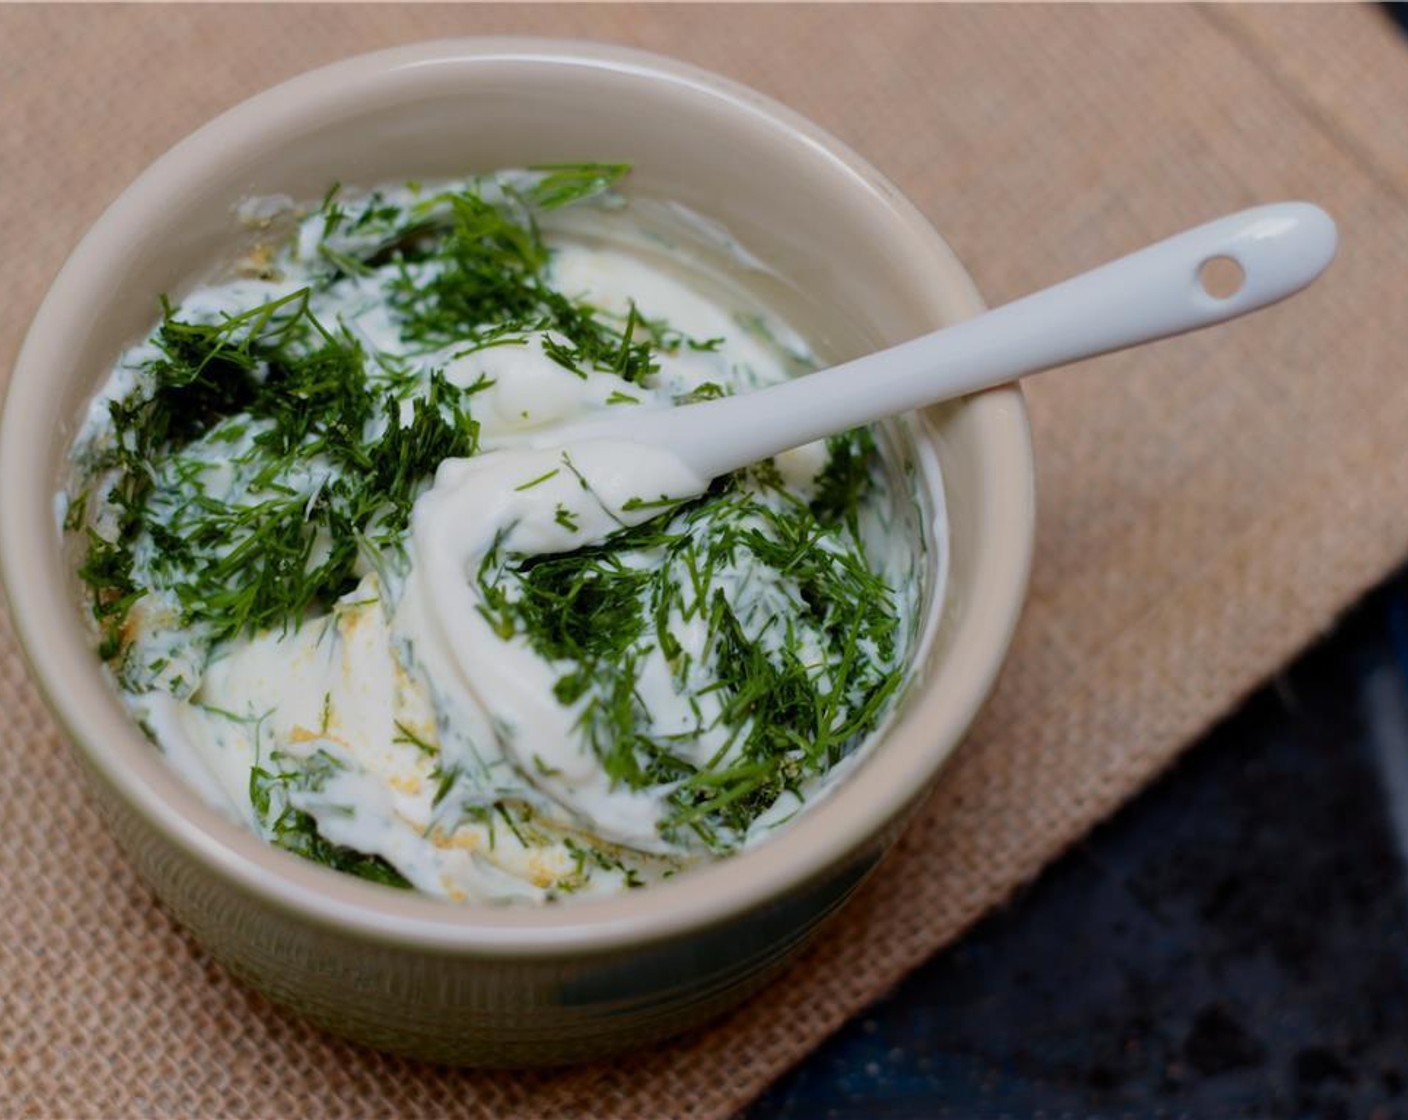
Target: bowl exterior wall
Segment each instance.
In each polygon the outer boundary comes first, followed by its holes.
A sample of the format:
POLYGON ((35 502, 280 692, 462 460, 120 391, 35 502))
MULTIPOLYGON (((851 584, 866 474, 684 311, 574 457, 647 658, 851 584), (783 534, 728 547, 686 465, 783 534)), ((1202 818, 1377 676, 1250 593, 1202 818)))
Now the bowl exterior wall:
POLYGON ((464 953, 430 953, 413 946, 374 942, 305 920, 215 877, 131 810, 96 770, 85 767, 93 800, 131 863, 169 911, 215 959, 280 1006, 359 1044, 448 1065, 505 1067, 554 1065, 589 1060, 656 1042, 697 1025, 745 999, 782 970, 855 890, 883 854, 880 840, 819 879, 746 915, 658 943, 633 945, 602 953, 518 960, 464 953))

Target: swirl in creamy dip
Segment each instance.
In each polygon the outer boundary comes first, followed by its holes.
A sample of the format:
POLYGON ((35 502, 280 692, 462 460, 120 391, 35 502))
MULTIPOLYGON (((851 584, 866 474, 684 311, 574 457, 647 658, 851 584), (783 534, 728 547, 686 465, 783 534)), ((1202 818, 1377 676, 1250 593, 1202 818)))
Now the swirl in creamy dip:
MULTIPOLYGON (((275 844, 343 871, 464 901, 542 900, 635 887, 758 841, 819 795, 890 710, 914 643, 928 527, 864 430, 808 446, 711 484, 664 451, 613 439, 545 446, 543 432, 603 410, 664 408, 773 383, 811 365, 800 338, 717 285, 636 252, 551 230, 559 209, 625 205, 609 189, 625 168, 584 165, 495 175, 431 190, 412 185, 344 201, 336 191, 286 235, 257 247, 234 277, 193 292, 116 365, 76 444, 64 526, 88 535, 85 566, 101 648, 127 703, 168 759, 209 801, 275 844)), ((248 209, 278 227, 279 206, 248 209)))

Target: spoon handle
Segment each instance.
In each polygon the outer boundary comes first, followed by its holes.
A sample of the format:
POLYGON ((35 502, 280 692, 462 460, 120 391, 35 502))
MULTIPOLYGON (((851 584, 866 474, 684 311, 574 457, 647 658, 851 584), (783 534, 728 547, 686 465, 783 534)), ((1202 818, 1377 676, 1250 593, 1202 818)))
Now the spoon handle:
POLYGON ((1306 287, 1327 267, 1336 252, 1335 222, 1320 208, 1302 201, 1251 208, 1187 231, 974 318, 870 355, 754 393, 611 422, 616 434, 668 448, 707 479, 821 437, 945 399, 953 398, 1053 367, 1222 322, 1272 304, 1306 287), (1218 258, 1229 258, 1241 269, 1241 285, 1223 299, 1210 293, 1204 285, 1204 265, 1218 258))

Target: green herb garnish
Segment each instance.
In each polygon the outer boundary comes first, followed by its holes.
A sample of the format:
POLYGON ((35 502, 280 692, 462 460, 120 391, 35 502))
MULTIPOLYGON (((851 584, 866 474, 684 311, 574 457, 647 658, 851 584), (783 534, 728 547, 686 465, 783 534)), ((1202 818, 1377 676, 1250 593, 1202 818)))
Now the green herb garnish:
POLYGON ((249 796, 257 818, 271 843, 306 859, 358 877, 398 888, 409 889, 412 885, 385 859, 331 843, 319 831, 315 820, 309 813, 293 807, 289 800, 290 791, 321 789, 331 774, 342 768, 342 764, 324 751, 319 750, 301 764, 275 752, 275 761, 289 764, 289 768, 272 771, 260 766, 253 767, 250 775, 249 796))
POLYGON ((635 790, 671 784, 674 811, 664 825, 668 836, 687 829, 715 850, 729 851, 779 796, 834 766, 873 729, 902 678, 898 654, 899 621, 889 589, 867 564, 859 535, 837 496, 859 503, 873 484, 876 450, 867 432, 837 437, 833 451, 834 477, 820 479, 816 502, 776 501, 775 473, 762 468, 716 483, 709 493, 636 527, 620 530, 602 543, 565 554, 518 559, 493 554, 478 573, 486 613, 502 635, 523 635, 539 654, 564 668, 554 690, 559 703, 581 705, 580 728, 609 776, 635 790), (699 768, 677 742, 654 731, 636 683, 647 653, 658 643, 684 683, 691 669, 674 629, 704 619, 712 714, 700 714, 695 732, 721 734, 724 746, 708 767, 699 768), (747 618, 740 618, 728 589, 744 563, 774 574, 778 586, 794 589, 785 602, 753 603, 747 618))
MULTIPOLYGON (((105 657, 128 689, 194 688, 205 659, 236 639, 366 603, 347 600, 368 568, 382 575, 393 603, 413 507, 441 463, 479 452, 475 396, 496 384, 492 373, 464 375, 505 348, 538 344, 549 359, 585 381, 606 375, 612 407, 649 401, 662 354, 716 351, 723 339, 694 339, 631 306, 617 315, 565 295, 550 284, 550 254, 539 228, 540 215, 609 193, 628 168, 618 164, 553 165, 391 203, 379 192, 351 202, 334 186, 312 215, 321 232, 291 267, 266 273, 309 277, 292 292, 270 279, 257 306, 228 313, 186 313, 163 299, 160 324, 132 360, 133 390, 110 403, 111 437, 98 448, 64 524, 88 539, 82 568, 105 657), (385 353, 336 312, 370 285, 379 285, 397 347, 385 353), (179 629, 182 645, 141 650, 131 612, 148 597, 179 629)), ((895 595, 867 561, 859 513, 876 482, 879 455, 868 431, 834 437, 810 501, 790 492, 769 462, 720 480, 695 500, 643 492, 622 509, 655 516, 575 552, 522 558, 495 548, 476 574, 484 616, 504 639, 522 639, 557 669, 554 701, 574 707, 578 731, 613 783, 666 798, 665 838, 722 854, 734 850, 762 815, 838 763, 877 725, 901 680, 902 636, 895 595), (693 725, 659 730, 643 699, 642 674, 658 671, 661 654, 693 725)), ((344 764, 323 749, 303 758, 273 751, 250 773, 249 798, 262 831, 278 846, 325 865, 392 886, 410 885, 386 860, 328 842, 298 795, 320 792, 344 764)), ((442 758, 438 744, 397 723, 395 739, 433 760, 433 828, 473 821, 510 846, 543 842, 523 785, 503 790, 442 758)), ((579 890, 594 868, 620 873, 628 887, 642 880, 613 850, 566 839, 576 869, 553 889, 579 890)), ((517 485, 526 492, 567 471, 588 492, 592 485, 564 452, 560 466, 517 485)), ((711 380, 676 398, 681 405, 719 398, 732 390, 711 380)), ((785 353, 763 318, 739 316, 743 329, 785 353)), ((577 513, 560 503, 553 518, 568 533, 580 532, 577 513)), ((535 755, 529 780, 549 784, 560 775, 535 755)), ((322 734, 332 723, 330 694, 323 701, 322 734)), ((806 356, 785 354, 796 370, 806 356)))

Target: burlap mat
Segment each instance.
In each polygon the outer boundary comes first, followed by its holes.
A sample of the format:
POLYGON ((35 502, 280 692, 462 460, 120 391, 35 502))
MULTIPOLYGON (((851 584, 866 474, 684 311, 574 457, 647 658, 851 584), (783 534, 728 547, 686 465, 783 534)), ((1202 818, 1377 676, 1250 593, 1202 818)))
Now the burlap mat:
POLYGON ((770 92, 843 137, 891 175, 952 242, 993 303, 1197 221, 1255 202, 1302 195, 1325 204, 1342 223, 1342 259, 1312 292, 1243 324, 1099 362, 1030 387, 1043 501, 1031 604, 1001 687, 928 808, 860 897, 787 978, 712 1029, 618 1063, 551 1074, 452 1073, 366 1053, 302 1027, 235 983, 173 926, 136 881, 79 795, 79 782, 0 625, 0 1115, 462 1116, 724 1116, 1081 835, 1408 553, 1408 318, 1399 307, 1408 242, 1408 47, 1375 9, 1009 8, 396 8, 174 9, 0 9, 0 364, 6 367, 49 276, 101 207, 155 155, 220 109, 296 71, 356 51, 423 37, 513 30, 614 39, 685 57, 770 92))

